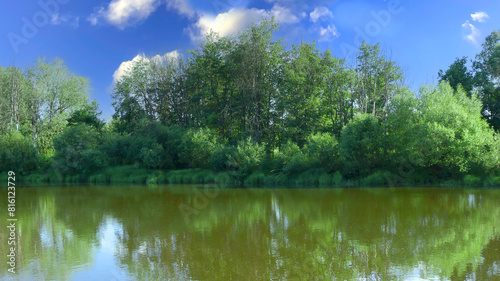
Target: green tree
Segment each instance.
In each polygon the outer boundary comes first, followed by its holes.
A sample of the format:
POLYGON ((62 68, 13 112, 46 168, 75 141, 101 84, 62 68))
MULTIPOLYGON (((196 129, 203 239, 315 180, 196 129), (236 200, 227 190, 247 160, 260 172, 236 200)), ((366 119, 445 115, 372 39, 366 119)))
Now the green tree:
POLYGON ((217 134, 213 130, 206 128, 202 128, 198 129, 191 129, 187 130, 182 139, 181 144, 180 150, 182 161, 186 163, 190 168, 210 168, 210 159, 212 155, 216 150, 219 145, 223 145, 217 134))
POLYGON ((372 46, 363 42, 360 48, 356 63, 356 78, 355 82, 357 85, 357 103, 361 113, 370 113, 375 116, 386 116, 387 106, 393 93, 398 87, 403 77, 401 68, 393 61, 385 55, 381 54, 379 44, 372 46))
POLYGON ((231 55, 235 46, 235 40, 227 37, 221 37, 216 33, 209 33, 199 50, 191 51, 193 57, 190 61, 188 75, 188 86, 193 92, 192 96, 197 102, 195 114, 196 123, 203 127, 207 126, 212 129, 216 130, 223 136, 229 138, 235 138, 239 132, 238 123, 240 121, 237 117, 238 111, 236 107, 237 103, 233 72, 236 64, 231 55))
POLYGON ((480 53, 476 55, 476 60, 473 64, 475 75, 474 79, 476 87, 478 87, 481 99, 483 103, 482 113, 490 125, 494 127, 497 132, 500 130, 500 51, 500 31, 493 31, 490 35, 486 37, 485 41, 482 45, 483 49, 480 53))
POLYGON ((498 153, 494 132, 482 118, 481 113, 482 102, 475 96, 468 97, 467 93, 461 88, 455 91, 447 82, 441 82, 437 87, 422 87, 419 100, 410 95, 400 97, 394 101, 394 107, 390 117, 391 131, 390 129, 391 142, 395 150, 395 160, 401 157, 409 159, 418 166, 428 169, 436 176, 442 178, 465 172, 484 173, 499 165, 496 159, 493 155, 498 153))
POLYGON ((93 102, 84 106, 84 108, 76 110, 73 112, 68 120, 68 126, 74 126, 80 124, 86 124, 92 126, 98 130, 102 129, 105 124, 99 117, 102 113, 98 107, 97 101, 94 100, 93 102))
POLYGON ((370 114, 359 114, 345 126, 341 134, 340 155, 344 163, 344 170, 346 175, 355 176, 365 176, 377 169, 380 169, 384 164, 384 128, 377 118, 370 114))
POLYGON ((453 89, 457 90, 460 85, 466 92, 470 94, 473 89, 474 83, 474 77, 472 72, 466 67, 467 61, 467 57, 460 58, 462 59, 457 58, 453 64, 449 68, 445 73, 443 70, 439 70, 438 74, 440 82, 444 81, 448 82, 453 89))
POLYGON ((27 99, 27 110, 31 120, 32 130, 36 146, 40 145, 41 151, 45 153, 52 151, 52 139, 63 131, 68 119, 73 111, 83 108, 88 102, 90 89, 89 82, 86 78, 78 76, 70 72, 61 59, 57 58, 45 63, 45 59, 40 59, 31 67, 27 71, 27 75, 31 82, 32 88, 27 99))
POLYGON ((40 167, 41 163, 40 158, 37 154, 36 151, 29 138, 22 136, 20 132, 16 131, 12 131, 0 136, 0 171, 4 172, 9 171, 13 171, 22 175, 26 175, 40 167))
POLYGON ((239 141, 236 148, 236 151, 232 154, 228 156, 228 165, 236 170, 240 179, 242 179, 261 167, 262 164, 266 157, 265 148, 267 144, 263 143, 257 143, 250 137, 246 139, 239 141))
POLYGON ((78 174, 87 175, 91 172, 108 166, 108 161, 107 156, 102 153, 98 150, 98 147, 101 143, 101 136, 95 128, 87 124, 80 124, 68 128, 60 135, 54 139, 54 145, 55 151, 53 167, 58 172, 62 174, 78 174))
POLYGON ((306 137, 313 133, 317 132, 326 125, 325 123, 328 119, 322 117, 322 97, 325 93, 325 82, 326 72, 329 70, 323 63, 320 51, 316 48, 315 44, 302 43, 298 46, 293 46, 293 50, 288 53, 288 61, 284 70, 284 85, 282 93, 280 97, 283 103, 284 115, 285 138, 292 140, 301 146, 305 143, 306 137))
POLYGON ((303 149, 305 156, 308 161, 309 165, 313 167, 320 167, 330 172, 340 168, 339 165, 339 144, 334 135, 330 133, 315 133, 308 136, 307 141, 303 149))
POLYGON ((236 79, 235 83, 238 94, 239 107, 238 109, 242 127, 241 131, 249 135, 256 141, 264 141, 270 144, 274 142, 277 137, 275 127, 278 122, 278 113, 275 108, 275 102, 279 93, 279 88, 282 70, 282 53, 283 51, 282 40, 272 41, 273 32, 277 30, 278 25, 272 20, 263 20, 258 24, 254 24, 244 32, 240 33, 233 54, 233 59, 238 62, 235 71, 236 79))

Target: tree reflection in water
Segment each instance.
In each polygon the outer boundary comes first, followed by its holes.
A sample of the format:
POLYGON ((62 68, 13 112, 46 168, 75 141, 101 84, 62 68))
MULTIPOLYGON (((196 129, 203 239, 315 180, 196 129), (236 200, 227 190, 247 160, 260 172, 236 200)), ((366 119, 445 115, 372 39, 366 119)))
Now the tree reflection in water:
MULTIPOLYGON (((192 204, 195 197, 194 186, 149 187, 145 186, 104 186, 100 187, 41 187, 20 189, 17 203, 20 240, 17 265, 21 279, 84 280, 90 278, 97 280, 267 280, 271 279, 326 280, 349 280, 360 278, 371 280, 392 280, 412 278, 436 278, 446 280, 489 280, 500 274, 500 205, 500 190, 422 189, 222 189, 203 209, 187 218, 179 208, 180 204, 192 204)), ((0 263, 0 278, 8 278, 6 263, 0 263)), ((8 244, 0 243, 0 251, 6 253, 8 244)), ((8 229, 0 228, 1 237, 6 237, 8 229)), ((6 202, 0 202, 0 209, 6 208, 6 202)), ((5 221, 5 211, 0 216, 5 221)))

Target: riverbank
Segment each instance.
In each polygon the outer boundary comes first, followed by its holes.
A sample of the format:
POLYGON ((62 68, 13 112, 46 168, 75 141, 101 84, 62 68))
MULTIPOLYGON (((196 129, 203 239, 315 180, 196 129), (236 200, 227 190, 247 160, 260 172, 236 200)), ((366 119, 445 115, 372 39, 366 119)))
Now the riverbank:
MULTIPOLYGON (((53 171, 43 174, 35 173, 24 176, 18 174, 17 181, 21 183, 53 183, 57 184, 64 183, 117 184, 227 184, 253 187, 268 186, 283 186, 287 187, 306 186, 339 187, 356 187, 360 186, 373 187, 385 186, 389 187, 406 186, 457 186, 480 187, 500 187, 500 175, 489 175, 481 177, 472 175, 442 179, 420 172, 416 172, 400 175, 386 171, 378 171, 365 177, 357 178, 347 178, 339 172, 329 173, 320 168, 310 169, 300 172, 294 173, 274 172, 259 170, 247 175, 242 175, 235 171, 217 171, 209 169, 156 170, 141 168, 131 165, 125 166, 109 167, 98 173, 93 173, 89 175, 66 175, 53 171)), ((6 180, 6 175, 2 174, 1 181, 6 180)))

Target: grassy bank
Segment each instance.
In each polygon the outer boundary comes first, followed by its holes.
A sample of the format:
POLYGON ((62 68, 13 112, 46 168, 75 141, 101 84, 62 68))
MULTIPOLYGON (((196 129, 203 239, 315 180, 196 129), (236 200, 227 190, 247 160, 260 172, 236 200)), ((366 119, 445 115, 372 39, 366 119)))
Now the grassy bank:
MULTIPOLYGON (((270 172, 262 170, 258 170, 246 176, 242 176, 235 171, 216 171, 208 169, 157 170, 145 169, 131 165, 127 166, 110 167, 98 173, 94 173, 86 176, 82 175, 65 175, 53 171, 45 174, 33 174, 26 176, 17 176, 16 180, 21 183, 60 184, 88 183, 93 184, 222 184, 239 185, 251 187, 274 186, 296 187, 300 186, 323 187, 360 187, 425 186, 441 186, 450 187, 454 186, 473 187, 500 187, 500 175, 490 175, 483 177, 467 175, 461 178, 441 179, 424 174, 415 173, 405 177, 397 176, 388 172, 376 172, 365 177, 357 178, 345 178, 340 172, 328 173, 323 169, 309 169, 298 173, 270 172)), ((7 181, 7 173, 1 173, 0 179, 3 183, 7 181)))

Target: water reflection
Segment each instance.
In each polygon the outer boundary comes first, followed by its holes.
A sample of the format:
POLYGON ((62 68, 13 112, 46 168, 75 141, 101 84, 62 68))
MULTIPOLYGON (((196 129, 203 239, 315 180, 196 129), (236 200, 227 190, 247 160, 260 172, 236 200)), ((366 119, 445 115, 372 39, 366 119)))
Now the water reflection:
MULTIPOLYGON (((179 205, 193 206, 201 192, 194 192, 192 187, 136 187, 43 187, 18 189, 17 200, 18 234, 20 241, 16 276, 8 273, 6 263, 0 263, 0 279, 25 280, 295 280, 351 280, 359 278, 370 280, 431 279, 454 280, 489 280, 500 275, 500 190, 403 189, 223 189, 201 209, 188 215, 180 209, 179 205)), ((7 253, 7 243, 0 243, 1 253, 7 253)), ((0 237, 7 237, 7 228, 0 228, 0 237)), ((0 212, 0 219, 6 222, 6 212, 0 212)), ((6 209, 6 202, 0 202, 0 210, 6 209)))

